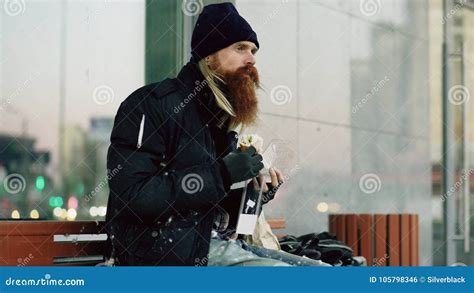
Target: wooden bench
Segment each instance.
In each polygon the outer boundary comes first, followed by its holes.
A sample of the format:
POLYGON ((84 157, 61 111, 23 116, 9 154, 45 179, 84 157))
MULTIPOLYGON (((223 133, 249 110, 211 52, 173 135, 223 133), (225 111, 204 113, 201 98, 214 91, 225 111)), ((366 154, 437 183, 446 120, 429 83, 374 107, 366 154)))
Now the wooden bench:
MULTIPOLYGON (((5 266, 87 266, 96 265, 104 261, 106 234, 101 232, 104 222, 96 221, 77 221, 73 222, 57 221, 38 221, 20 220, 18 221, 0 221, 0 265, 5 266)), ((272 229, 280 230, 286 228, 285 219, 273 219, 268 221, 272 229)))
POLYGON ((274 230, 281 230, 286 229, 286 220, 283 218, 277 218, 273 219, 268 219, 267 221, 270 226, 272 230, 278 238, 281 238, 285 236, 287 234, 280 233, 276 233, 278 232, 274 230))
MULTIPOLYGON (((59 221, 25 221, 0 221, 0 265, 7 266, 54 266, 95 265, 104 261, 106 234, 101 232, 104 222, 84 221, 67 222, 59 221)), ((355 255, 361 255, 365 257, 369 266, 419 266, 419 246, 418 215, 408 214, 397 215, 343 214, 329 215, 329 231, 341 240, 351 246, 355 255)), ((266 220, 279 238, 285 235, 277 231, 286 228, 286 222, 284 218, 266 220)))
POLYGON ((84 221, 69 222, 59 221, 22 221, 0 221, 0 265, 5 266, 52 266, 95 265, 104 261, 104 248, 107 235, 100 232, 104 222, 84 221))
POLYGON ((419 217, 415 214, 331 214, 329 218, 330 233, 335 235, 340 240, 344 242, 352 248, 355 255, 361 255, 366 258, 368 266, 419 266, 419 217))

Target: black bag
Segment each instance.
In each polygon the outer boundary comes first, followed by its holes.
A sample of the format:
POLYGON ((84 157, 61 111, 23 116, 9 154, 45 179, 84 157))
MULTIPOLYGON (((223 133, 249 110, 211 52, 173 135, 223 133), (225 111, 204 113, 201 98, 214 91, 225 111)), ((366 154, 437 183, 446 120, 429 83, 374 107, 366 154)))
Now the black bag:
POLYGON ((323 261, 332 265, 340 265, 344 266, 355 265, 359 265, 353 258, 353 252, 351 248, 342 242, 336 239, 336 237, 327 232, 323 232, 318 234, 314 233, 307 234, 297 237, 290 235, 285 236, 279 240, 280 245, 283 250, 290 253, 301 256, 305 256, 314 259, 323 261))
POLYGON ((317 243, 319 240, 316 233, 304 235, 300 237, 296 237, 291 235, 288 235, 278 240, 280 244, 282 250, 287 252, 293 254, 300 256, 305 256, 312 259, 321 260, 321 254, 316 248, 317 243))

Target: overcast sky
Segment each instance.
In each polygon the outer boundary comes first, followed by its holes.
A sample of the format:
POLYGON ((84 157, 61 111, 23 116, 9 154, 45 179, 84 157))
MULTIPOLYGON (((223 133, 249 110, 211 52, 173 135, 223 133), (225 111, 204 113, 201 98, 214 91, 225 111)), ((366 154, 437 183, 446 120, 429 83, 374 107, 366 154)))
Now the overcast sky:
POLYGON ((88 129, 90 117, 105 116, 113 117, 120 103, 134 90, 144 84, 144 26, 145 22, 144 1, 69 1, 65 6, 59 1, 19 1, 15 3, 4 3, 8 0, 1 0, 0 27, 0 121, 0 133, 18 136, 25 127, 29 135, 37 139, 37 148, 52 151, 55 159, 57 154, 60 88, 60 79, 61 25, 65 27, 65 77, 66 125, 78 124, 88 129), (64 15, 65 22, 61 23, 64 15))

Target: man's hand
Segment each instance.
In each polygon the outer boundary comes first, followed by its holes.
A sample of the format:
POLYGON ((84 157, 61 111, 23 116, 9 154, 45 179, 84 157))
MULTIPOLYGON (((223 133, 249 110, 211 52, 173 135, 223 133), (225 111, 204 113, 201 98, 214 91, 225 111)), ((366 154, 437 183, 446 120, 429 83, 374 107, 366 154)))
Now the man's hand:
POLYGON ((223 161, 229 173, 231 182, 232 183, 240 182, 255 177, 264 166, 262 162, 263 159, 261 155, 257 153, 255 147, 251 146, 245 150, 238 149, 230 153, 223 158, 223 161))
POLYGON ((260 173, 258 177, 258 182, 259 186, 255 186, 257 183, 257 181, 253 179, 254 183, 255 190, 259 190, 263 183, 262 205, 267 203, 274 198, 275 195, 280 186, 284 183, 284 177, 281 171, 274 167, 270 167, 272 168, 269 168, 269 173, 271 181, 270 183, 269 183, 263 184, 264 180, 265 180, 265 176, 264 175, 260 173))

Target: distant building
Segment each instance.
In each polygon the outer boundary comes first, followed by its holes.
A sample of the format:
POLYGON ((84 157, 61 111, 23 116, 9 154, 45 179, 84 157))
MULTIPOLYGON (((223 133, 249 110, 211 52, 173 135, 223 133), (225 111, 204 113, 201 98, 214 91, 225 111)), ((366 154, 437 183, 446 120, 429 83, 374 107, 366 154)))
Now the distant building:
POLYGON ((50 161, 50 153, 47 151, 39 151, 35 149, 35 139, 23 136, 17 137, 6 134, 0 134, 0 166, 2 179, 0 187, 0 200, 2 203, 2 209, 0 209, 0 218, 10 218, 13 210, 18 210, 21 218, 28 218, 31 209, 36 208, 39 212, 41 217, 46 217, 48 212, 47 206, 42 199, 45 191, 52 188, 52 182, 47 172, 47 168, 50 161), (45 183, 45 190, 37 190, 35 184, 37 176, 43 176, 45 183))

